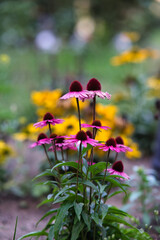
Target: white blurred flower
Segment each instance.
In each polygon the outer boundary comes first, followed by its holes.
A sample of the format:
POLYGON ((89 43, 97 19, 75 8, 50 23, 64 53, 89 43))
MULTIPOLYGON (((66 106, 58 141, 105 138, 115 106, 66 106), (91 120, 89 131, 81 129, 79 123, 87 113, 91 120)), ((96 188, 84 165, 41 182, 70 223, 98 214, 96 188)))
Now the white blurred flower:
POLYGON ((37 48, 41 49, 41 50, 49 53, 56 54, 58 51, 59 53, 60 48, 62 43, 60 38, 58 38, 49 30, 44 30, 40 32, 39 32, 36 37, 35 39, 35 43, 37 47, 37 48))
POLYGON ((130 37, 127 37, 124 33, 120 33, 118 34, 117 34, 113 40, 114 45, 117 50, 121 52, 122 51, 124 51, 130 49, 132 46, 132 41, 128 38, 130 37))

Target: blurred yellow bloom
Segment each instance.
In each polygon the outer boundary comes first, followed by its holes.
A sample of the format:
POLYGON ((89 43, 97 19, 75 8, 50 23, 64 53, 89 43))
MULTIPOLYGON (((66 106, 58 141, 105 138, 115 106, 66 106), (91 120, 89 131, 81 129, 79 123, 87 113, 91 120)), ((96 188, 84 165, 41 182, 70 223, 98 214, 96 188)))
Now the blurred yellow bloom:
POLYGON ((160 77, 152 77, 148 79, 147 83, 149 87, 157 90, 160 90, 160 77))
POLYGON ((131 138, 128 138, 124 135, 121 136, 124 142, 124 146, 125 145, 131 148, 132 150, 132 152, 125 152, 126 157, 130 159, 139 159, 141 157, 141 153, 140 151, 137 143, 133 142, 131 138))
POLYGON ((57 103, 57 102, 61 96, 62 94, 62 90, 60 89, 55 89, 57 90, 49 91, 51 90, 37 91, 33 91, 31 94, 31 99, 34 104, 38 106, 42 106, 46 108, 53 108, 57 103))
POLYGON ((4 163, 8 157, 13 156, 14 152, 12 148, 11 149, 10 145, 1 140, 0 141, 0 165, 4 163))
POLYGON ((99 116, 100 117, 104 117, 104 119, 112 122, 115 117, 117 112, 118 112, 118 108, 114 105, 105 105, 98 103, 97 102, 96 108, 96 112, 99 116))
POLYGON ((123 34, 129 38, 132 42, 135 42, 139 40, 140 36, 141 35, 137 32, 123 32, 123 34))
POLYGON ((54 126, 54 133, 58 134, 59 135, 75 135, 79 130, 79 125, 78 118, 74 115, 70 115, 72 116, 69 116, 65 118, 62 119, 66 120, 61 124, 58 124, 54 126))
POLYGON ((129 50, 122 53, 118 56, 111 58, 111 63, 113 66, 117 66, 128 63, 140 63, 149 58, 155 58, 159 57, 159 52, 155 50, 149 49, 139 49, 138 47, 134 47, 129 50))
POLYGON ((8 64, 10 61, 10 57, 6 54, 0 54, 0 62, 6 64, 8 64))
POLYGON ((112 94, 112 100, 115 102, 124 101, 122 100, 127 100, 129 97, 129 95, 125 93, 121 92, 117 93, 116 92, 113 96, 112 94))
POLYGON ((21 132, 19 133, 15 133, 11 136, 16 140, 19 141, 24 141, 28 139, 28 134, 21 132))

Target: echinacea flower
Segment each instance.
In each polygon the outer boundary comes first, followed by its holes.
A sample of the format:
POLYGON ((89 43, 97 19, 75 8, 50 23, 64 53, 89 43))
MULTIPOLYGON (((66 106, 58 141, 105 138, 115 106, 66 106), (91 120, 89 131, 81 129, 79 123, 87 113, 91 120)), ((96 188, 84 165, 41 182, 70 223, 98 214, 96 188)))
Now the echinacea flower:
POLYGON ((54 146, 52 146, 47 150, 50 151, 55 151, 55 149, 56 146, 56 150, 61 150, 61 149, 65 150, 68 149, 77 150, 77 149, 74 145, 73 143, 69 143, 65 140, 65 136, 56 136, 53 138, 52 137, 51 135, 51 139, 53 139, 52 141, 55 140, 55 147, 54 146))
POLYGON ((81 124, 82 127, 87 128, 89 127, 98 129, 102 129, 106 130, 111 128, 107 126, 102 126, 100 120, 94 120, 91 125, 89 124, 81 124))
POLYGON ((120 180, 130 179, 130 178, 124 171, 124 167, 122 161, 117 161, 113 164, 112 168, 106 170, 112 175, 118 175, 123 177, 126 179, 120 178, 120 180))
POLYGON ((123 152, 130 151, 128 152, 134 151, 129 147, 124 145, 124 143, 123 139, 119 136, 115 138, 115 142, 116 140, 117 147, 121 148, 121 151, 123 152))
POLYGON ((34 148, 34 147, 46 144, 50 144, 51 143, 51 139, 47 137, 47 135, 43 133, 40 133, 38 136, 37 141, 29 146, 31 147, 29 148, 34 148))
POLYGON ((122 151, 120 147, 118 147, 114 138, 110 138, 104 143, 106 144, 99 144, 100 147, 98 148, 101 149, 104 151, 108 151, 109 150, 113 151, 120 152, 122 151))
POLYGON ((87 91, 85 90, 83 90, 83 88, 80 82, 78 81, 73 81, 70 86, 69 91, 69 92, 62 96, 60 99, 67 99, 72 98, 74 97, 79 99, 80 100, 86 100, 84 99, 88 98, 87 91))
POLYGON ((93 146, 97 146, 98 145, 98 141, 91 138, 87 135, 85 131, 82 130, 80 131, 75 135, 71 135, 67 141, 70 143, 75 143, 76 145, 77 148, 81 143, 84 147, 87 147, 87 144, 89 144, 93 146))
POLYGON ((48 125, 49 124, 53 125, 58 124, 60 124, 65 120, 61 119, 55 119, 53 115, 50 113, 48 111, 45 115, 44 114, 43 121, 38 122, 33 125, 34 126, 37 128, 38 127, 42 128, 43 127, 48 125))
POLYGON ((91 78, 93 79, 90 79, 87 85, 87 89, 88 93, 87 92, 88 98, 89 99, 94 98, 96 96, 101 97, 99 98, 106 99, 104 98, 110 99, 111 97, 111 95, 107 92, 102 92, 101 89, 101 85, 99 81, 95 78, 91 78))

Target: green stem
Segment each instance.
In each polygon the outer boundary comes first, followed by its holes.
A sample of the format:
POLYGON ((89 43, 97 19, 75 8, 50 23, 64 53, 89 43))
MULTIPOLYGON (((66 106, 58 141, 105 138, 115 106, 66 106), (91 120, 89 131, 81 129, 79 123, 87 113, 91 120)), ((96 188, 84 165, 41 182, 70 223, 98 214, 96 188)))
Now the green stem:
POLYGON ((52 124, 48 123, 49 127, 50 134, 52 134, 51 125, 52 124))
POLYGON ((76 198, 77 200, 78 186, 78 180, 79 166, 81 162, 81 171, 82 169, 82 164, 81 157, 82 143, 80 143, 79 149, 79 153, 78 166, 76 178, 77 178, 76 185, 76 198))
POLYGON ((47 159, 49 163, 51 169, 53 167, 48 155, 45 145, 43 143, 42 147, 43 146, 47 159))
POLYGON ((104 183, 107 171, 109 159, 110 152, 110 148, 108 151, 106 163, 106 167, 104 176, 103 183, 104 183))
POLYGON ((79 124, 79 129, 81 132, 81 119, 80 112, 79 101, 77 97, 76 99, 78 112, 79 124))
POLYGON ((96 116, 96 94, 93 99, 93 122, 95 120, 96 116))

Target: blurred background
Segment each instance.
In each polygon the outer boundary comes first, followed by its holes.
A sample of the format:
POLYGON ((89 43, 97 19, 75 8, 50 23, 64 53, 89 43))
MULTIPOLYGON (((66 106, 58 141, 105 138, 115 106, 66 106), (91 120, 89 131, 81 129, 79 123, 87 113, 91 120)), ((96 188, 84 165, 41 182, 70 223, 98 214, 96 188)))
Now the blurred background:
MULTIPOLYGON (((126 145, 130 146, 134 151, 125 157, 133 160, 132 165, 145 159, 145 165, 148 166, 155 153, 157 125, 160 114, 160 6, 160 0, 100 0, 65 0, 61 1, 47 0, 0 0, 0 191, 4 194, 11 193, 22 198, 29 194, 35 197, 39 197, 49 190, 47 186, 36 187, 31 180, 34 175, 45 167, 44 156, 37 150, 28 150, 29 141, 36 141, 38 131, 33 128, 33 124, 42 118, 43 114, 47 111, 51 111, 55 116, 63 118, 62 113, 69 119, 64 128, 67 132, 71 124, 77 120, 72 114, 76 114, 75 103, 71 102, 63 107, 59 102, 59 96, 68 91, 69 85, 73 80, 80 80, 85 87, 90 78, 96 78, 102 83, 102 90, 112 94, 111 102, 98 100, 97 113, 107 125, 112 127, 112 131, 108 132, 107 137, 120 135, 124 137, 126 145)), ((89 111, 89 105, 84 104, 82 107, 84 119, 89 111)), ((105 157, 97 152, 97 160, 105 157)), ((64 134, 61 129, 55 129, 60 134, 64 134)), ((76 130, 74 125, 72 130, 76 130)))
MULTIPOLYGON (((37 133, 30 125, 42 117, 45 111, 51 111, 59 117, 60 113, 53 112, 57 106, 59 97, 68 90, 69 84, 74 80, 79 80, 85 86, 90 78, 95 77, 102 83, 102 89, 112 94, 111 105, 107 111, 112 117, 105 116, 115 127, 113 134, 118 133, 126 136, 126 143, 135 149, 133 156, 128 157, 135 159, 144 156, 151 157, 154 151, 155 139, 157 125, 155 118, 159 118, 155 104, 160 94, 160 62, 159 57, 160 43, 160 0, 121 0, 117 1, 109 0, 72 0, 64 1, 38 0, 19 1, 0 0, 0 110, 1 166, 2 176, 6 175, 5 166, 15 165, 13 159, 25 163, 25 154, 19 152, 26 140, 36 140, 37 133)), ((99 110, 100 116, 103 111, 100 104, 99 110)))

